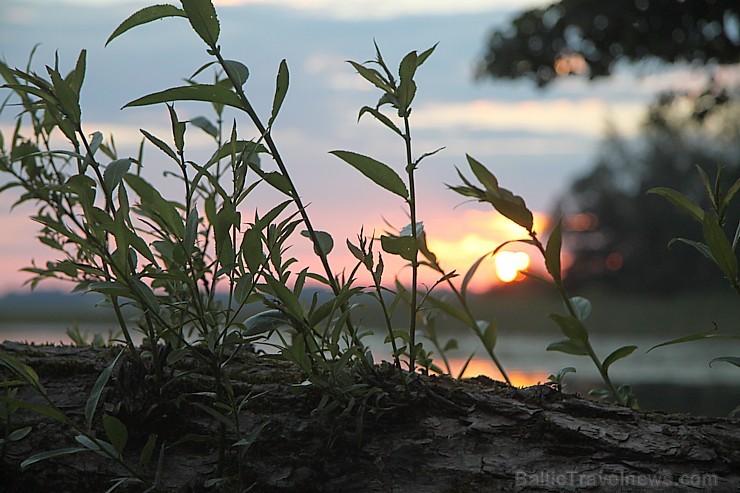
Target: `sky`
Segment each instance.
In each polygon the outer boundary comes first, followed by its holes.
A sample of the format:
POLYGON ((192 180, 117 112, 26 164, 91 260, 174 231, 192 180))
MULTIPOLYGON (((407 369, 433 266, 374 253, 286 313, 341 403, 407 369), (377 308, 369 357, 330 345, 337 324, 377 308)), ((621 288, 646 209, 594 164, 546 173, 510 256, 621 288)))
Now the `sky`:
MULTIPOLYGON (((491 168, 503 186, 523 196, 536 215, 541 232, 546 229, 553 204, 573 180, 592 166, 606 130, 612 128, 627 138, 637 137, 646 105, 658 90, 695 85, 698 76, 685 70, 625 71, 595 83, 569 77, 542 90, 527 82, 474 81, 475 59, 483 53, 487 35, 524 8, 548 4, 542 0, 394 0, 221 0, 216 2, 221 28, 220 44, 226 57, 243 62, 251 71, 245 87, 258 112, 268 118, 279 62, 285 57, 290 70, 290 88, 273 134, 317 229, 331 232, 337 246, 330 256, 336 271, 353 266, 344 239, 354 239, 360 231, 381 233, 388 223, 400 229, 408 222, 406 208, 398 198, 374 186, 328 151, 342 149, 370 155, 403 173, 404 142, 369 117, 357 123, 358 108, 376 103, 380 94, 354 72, 346 60, 365 61, 374 56, 373 40, 378 43, 388 64, 395 68, 405 53, 439 44, 432 57, 420 68, 415 80, 419 86, 410 122, 415 156, 443 147, 441 152, 423 161, 417 172, 420 220, 424 222, 430 246, 448 269, 464 273, 475 260, 505 240, 521 236, 523 231, 483 206, 469 202, 445 188, 445 184, 459 184, 455 168, 466 171, 466 152, 491 168)), ((82 97, 84 130, 114 135, 120 156, 134 155, 141 139, 140 129, 169 140, 169 121, 165 106, 121 109, 128 101, 179 84, 209 60, 202 42, 182 19, 168 19, 137 28, 104 47, 106 39, 121 21, 150 2, 127 0, 1 0, 0 5, 0 57, 12 66, 24 67, 31 49, 38 43, 34 66, 39 72, 58 54, 63 73, 71 69, 81 49, 88 49, 88 70, 82 97)), ((38 227, 28 219, 32 206, 10 207, 18 196, 0 193, 0 292, 21 291, 27 275, 18 272, 33 259, 44 262, 50 253, 34 238, 38 227)), ((169 165, 156 149, 146 147, 144 175, 174 199, 178 185, 161 177, 169 165)), ((186 134, 190 158, 205 160, 213 150, 207 135, 191 127, 186 134)), ((473 287, 482 291, 497 282, 493 260, 481 267, 473 287)), ((210 115, 206 104, 177 104, 181 120, 210 115)), ((303 262, 315 266, 308 241, 298 236, 290 252, 303 262)), ((281 198, 260 188, 248 205, 264 211, 281 198)), ((0 116, 0 130, 7 136, 12 130, 13 107, 0 116)), ((239 130, 246 135, 255 134, 246 120, 238 115, 239 130)))

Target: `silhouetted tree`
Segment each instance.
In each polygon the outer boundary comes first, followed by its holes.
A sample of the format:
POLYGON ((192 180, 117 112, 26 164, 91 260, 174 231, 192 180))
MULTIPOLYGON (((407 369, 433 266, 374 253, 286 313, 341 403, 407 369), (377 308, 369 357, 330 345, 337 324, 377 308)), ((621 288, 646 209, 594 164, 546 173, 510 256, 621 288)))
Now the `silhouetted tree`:
MULTIPOLYGON (((740 177, 740 99, 721 91, 714 94, 710 92, 698 95, 664 94, 649 108, 642 141, 635 146, 613 134, 606 140, 594 169, 574 182, 558 205, 558 214, 563 214, 566 241, 575 258, 568 272, 568 283, 602 282, 614 288, 668 292, 689 287, 693 289, 722 285, 722 277, 719 271, 692 248, 676 243, 667 251, 667 244, 674 236, 701 239, 701 226, 661 198, 646 193, 650 188, 662 186, 676 189, 707 206, 704 191, 695 165, 701 166, 713 177, 719 163, 724 165, 724 180, 726 188, 740 177)), ((737 203, 727 217, 728 233, 734 234, 740 212, 737 203)))
POLYGON ((543 87, 560 75, 583 74, 593 78, 611 75, 614 65, 621 61, 635 62, 652 59, 672 63, 683 61, 698 65, 734 64, 740 62, 740 0, 562 0, 548 7, 528 10, 514 18, 508 27, 494 31, 488 42, 487 50, 478 68, 478 77, 513 78, 528 78, 543 87))

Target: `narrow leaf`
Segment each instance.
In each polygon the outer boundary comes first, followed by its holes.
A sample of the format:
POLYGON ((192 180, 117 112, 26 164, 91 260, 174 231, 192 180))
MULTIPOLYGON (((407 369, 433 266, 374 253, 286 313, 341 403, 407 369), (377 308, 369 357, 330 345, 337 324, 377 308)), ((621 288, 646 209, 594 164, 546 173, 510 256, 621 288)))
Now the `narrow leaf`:
POLYGON ((704 217, 704 212, 701 208, 685 195, 675 190, 664 187, 657 187, 649 190, 647 193, 661 196, 673 204, 686 212, 700 223, 703 223, 704 217))
POLYGON ((374 159, 363 155, 348 151, 335 150, 329 153, 340 158, 355 168, 372 181, 383 188, 408 200, 408 191, 403 181, 394 170, 385 164, 374 159))
POLYGON ((192 85, 175 87, 141 97, 124 105, 124 108, 129 107, 136 107, 176 101, 200 101, 214 103, 218 103, 239 109, 243 109, 240 99, 234 92, 223 86, 210 84, 194 84, 192 85))
POLYGON ((143 8, 130 16, 119 25, 109 37, 105 44, 106 46, 114 39, 134 27, 167 17, 187 17, 185 11, 172 5, 165 4, 163 5, 155 5, 143 8))
POLYGON ((140 455, 139 459, 139 463, 142 467, 146 466, 149 462, 151 458, 153 450, 156 444, 157 439, 157 435, 154 433, 150 433, 147 442, 143 448, 140 455))
POLYGON ((368 106, 364 106, 360 111, 358 117, 358 122, 365 113, 369 113, 375 117, 379 121, 385 125, 396 133, 403 138, 403 133, 387 116, 376 109, 368 106))
POLYGON ((722 271, 727 278, 734 281, 737 277, 738 273, 738 262, 730 242, 718 222, 716 217, 706 214, 704 218, 703 227, 703 232, 705 240, 711 252, 713 260, 722 271))
POLYGON ((215 48, 220 32, 220 27, 214 6, 210 0, 181 0, 183 8, 194 30, 210 48, 215 48))
POLYGON ((637 348, 637 346, 625 346, 618 349, 612 352, 604 361, 602 365, 605 372, 607 371, 612 364, 618 360, 626 357, 633 353, 637 348))
POLYGON ((252 336, 270 332, 290 324, 287 316, 278 310, 268 310, 252 316, 247 319, 244 323, 247 328, 244 334, 246 336, 252 336))
POLYGON ((88 450, 80 447, 74 447, 72 448, 68 448, 58 449, 36 454, 24 460, 20 465, 21 469, 25 469, 30 466, 38 462, 49 459, 62 456, 74 454, 80 452, 88 450))
POLYGON ((560 282, 561 278, 561 262, 560 258, 561 252, 562 236, 561 221, 558 221, 558 223, 551 233, 546 246, 545 253, 545 262, 548 273, 550 274, 555 282, 560 282))
POLYGON ((280 63, 279 69, 276 80, 276 88, 271 112, 271 116, 269 120, 268 126, 272 126, 279 112, 287 93, 289 85, 289 73, 287 63, 284 58, 280 63))
POLYGON ((145 137, 148 140, 157 147, 164 152, 176 162, 179 163, 179 158, 175 152, 170 146, 160 139, 146 131, 147 130, 140 129, 140 131, 145 137))
POLYGON ((740 358, 738 357, 717 357, 712 360, 709 364, 709 366, 711 366, 716 362, 725 362, 733 365, 737 367, 740 367, 740 358))
POLYGON ((120 351, 111 364, 106 367, 98 377, 88 398, 85 408, 85 415, 86 425, 88 429, 92 429, 92 421, 103 390, 109 379, 116 364, 124 351, 120 351))

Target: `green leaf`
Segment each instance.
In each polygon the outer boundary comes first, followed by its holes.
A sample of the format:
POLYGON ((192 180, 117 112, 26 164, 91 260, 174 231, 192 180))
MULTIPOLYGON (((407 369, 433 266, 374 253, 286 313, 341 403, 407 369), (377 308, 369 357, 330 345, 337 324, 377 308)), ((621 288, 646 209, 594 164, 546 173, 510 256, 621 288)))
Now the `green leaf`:
POLYGON ((626 357, 633 353, 638 347, 632 345, 622 347, 612 352, 604 361, 602 365, 604 372, 607 372, 609 368, 612 364, 618 360, 626 357))
POLYGON ((723 198, 721 206, 723 210, 727 209, 730 205, 735 196, 740 190, 740 178, 737 179, 733 185, 729 188, 727 192, 723 198))
POLYGON ((555 351, 562 352, 568 354, 587 356, 589 352, 582 346, 569 339, 557 341, 548 345, 547 351, 555 351))
POLYGON ((178 163, 180 162, 179 158, 175 152, 170 146, 160 139, 146 131, 147 130, 140 129, 140 131, 145 137, 149 141, 178 163))
POLYGON ((335 150, 329 153, 340 158, 355 168, 372 181, 383 188, 408 200, 408 191, 402 179, 389 166, 374 159, 363 155, 348 151, 335 150))
POLYGON ((495 322, 490 323, 485 321, 476 321, 477 326, 482 332, 482 340, 486 349, 490 353, 492 353, 495 347, 497 338, 497 331, 495 322))
POLYGON ((199 116, 189 120, 189 123, 202 130, 215 139, 219 138, 218 137, 218 131, 217 127, 206 118, 202 116, 199 116))
POLYGON ((304 317, 304 311, 297 296, 283 283, 269 275, 265 275, 264 277, 271 291, 285 307, 288 313, 293 316, 297 320, 302 320, 304 317))
POLYGON ((393 89, 388 83, 380 74, 379 72, 373 69, 368 68, 360 64, 353 61, 348 61, 357 71, 361 76, 380 89, 387 93, 391 94, 393 91, 393 89))
MULTIPOLYGON (((9 433, 8 438, 9 442, 19 441, 26 437, 32 430, 32 426, 27 426, 22 428, 21 428, 9 433)), ((0 438, 0 442, 2 441, 0 438)))
POLYGON ((276 80, 276 88, 271 112, 271 116, 267 125, 271 127, 279 112, 287 93, 289 85, 289 73, 287 63, 284 58, 280 63, 279 69, 276 80))
POLYGON ((88 157, 87 155, 88 161, 96 153, 103 141, 103 136, 101 132, 97 131, 92 134, 89 144, 90 150, 88 157))
POLYGON ((401 256, 404 259, 410 261, 416 261, 418 249, 417 244, 413 237, 409 236, 393 236, 381 235, 381 245, 383 250, 388 253, 401 256))
POLYGON ((605 400, 614 397, 611 391, 604 389, 593 389, 589 390, 588 395, 597 399, 600 399, 605 400))
POLYGON ((87 50, 82 49, 78 58, 75 67, 66 77, 67 82, 75 93, 79 95, 81 91, 84 80, 86 69, 86 58, 87 50))
POLYGON ((113 447, 120 456, 128 440, 128 432, 126 426, 121 421, 114 417, 104 413, 103 418, 103 423, 106 435, 113 447))
MULTIPOLYGON (((700 176, 701 181, 710 200, 712 207, 716 210, 718 206, 716 198, 711 184, 708 176, 704 169, 697 165, 695 166, 700 176)), ((719 180, 721 176, 721 167, 718 172, 717 179, 719 180)))
POLYGON ((187 17, 185 11, 172 5, 164 4, 166 5, 155 5, 144 8, 134 13, 120 24, 109 37, 104 46, 106 46, 114 39, 134 27, 167 17, 187 17))
POLYGON ((21 469, 25 469, 30 466, 38 462, 49 459, 73 454, 80 452, 86 451, 87 449, 79 447, 75 447, 71 448, 67 448, 59 449, 48 451, 42 453, 36 454, 24 460, 20 465, 21 469))
POLYGON ((220 32, 220 27, 214 6, 210 0, 181 0, 183 8, 194 30, 209 47, 214 49, 218 40, 220 32))
POLYGON ((66 116, 75 124, 79 124, 81 120, 81 110, 79 102, 79 94, 77 94, 67 81, 62 78, 58 71, 52 69, 47 67, 54 89, 54 93, 58 99, 62 112, 66 116))
POLYGON ((82 444, 86 449, 96 453, 106 458, 116 458, 120 459, 120 456, 110 443, 99 439, 94 440, 88 436, 84 435, 78 435, 74 437, 78 443, 82 444))
POLYGON ((0 354, 0 365, 4 366, 9 369, 24 381, 31 385, 35 389, 43 392, 43 388, 41 384, 37 373, 33 368, 14 357, 7 354, 0 354))
POLYGON ((428 301, 437 308, 444 312, 448 315, 462 322, 469 327, 477 327, 476 321, 463 311, 458 309, 450 304, 433 296, 428 296, 428 301))
POLYGON ((173 105, 167 104, 167 108, 170 116, 172 132, 176 148, 181 154, 184 150, 185 144, 186 123, 179 121, 177 114, 173 105))
POLYGON ((588 334, 587 330, 580 320, 571 316, 567 316, 556 314, 550 314, 550 318, 556 322, 565 336, 576 343, 580 344, 584 346, 588 340, 588 334))
POLYGON ((707 339, 715 339, 740 340, 740 336, 718 334, 716 327, 714 329, 702 332, 692 334, 655 345, 645 352, 648 353, 656 348, 689 342, 707 339))
POLYGON ((545 261, 546 269, 556 283, 559 283, 561 279, 561 262, 562 228, 562 221, 558 221, 558 223, 551 233, 546 246, 545 253, 545 261))
POLYGON ((648 190, 647 194, 652 194, 659 195, 686 212, 700 223, 703 223, 704 219, 704 212, 701 208, 685 195, 675 190, 664 187, 657 187, 648 190))
POLYGON ((245 232, 241 247, 241 252, 249 270, 254 274, 256 274, 265 260, 265 256, 263 251, 260 231, 255 228, 251 228, 245 232))
POLYGON ((435 43, 435 45, 421 53, 417 58, 417 68, 423 64, 427 59, 434 51, 438 45, 438 43, 435 43))
POLYGON ((214 103, 218 103, 239 109, 243 109, 240 98, 233 91, 221 85, 207 84, 195 84, 191 85, 175 87, 147 95, 125 104, 123 108, 145 106, 176 101, 200 101, 214 103))
POLYGON ((408 109, 411 105, 416 94, 417 86, 413 79, 416 71, 418 54, 414 51, 407 54, 402 61, 399 68, 400 83, 396 92, 399 104, 399 116, 403 116, 408 114, 408 109))
POLYGON ((48 417, 66 425, 72 425, 72 423, 66 415, 58 409, 52 406, 36 404, 28 402, 0 397, 0 402, 7 402, 17 407, 29 410, 37 414, 48 417))
POLYGON ((216 245, 216 254, 222 266, 227 267, 235 263, 235 248, 233 243, 231 234, 234 227, 239 225, 239 215, 234 206, 230 201, 224 203, 222 208, 216 215, 215 221, 213 222, 214 234, 216 245))
POLYGON ((467 292, 467 288, 475 273, 481 264, 485 259, 491 255, 490 253, 487 253, 481 257, 469 268, 464 277, 461 286, 461 294, 464 298, 467 292))
POLYGON ((184 234, 182 243, 186 256, 191 256, 194 249, 197 233, 197 229, 199 222, 198 210, 194 207, 187 216, 184 234))
POLYGON ((706 243, 709 248, 713 259, 716 264, 722 271, 727 278, 733 281, 737 278, 738 272, 738 262, 730 242, 718 222, 716 217, 706 213, 703 223, 703 233, 706 243))
POLYGON ((694 248, 703 255, 714 264, 715 260, 710 249, 706 244, 699 242, 682 238, 673 238, 668 245, 670 248, 675 242, 683 243, 690 246, 694 248))
POLYGON ((181 237, 184 233, 184 226, 182 218, 172 202, 165 200, 159 192, 149 183, 139 176, 129 173, 124 178, 128 184, 139 196, 141 200, 143 214, 155 220, 166 231, 177 237, 181 237))
POLYGON ((250 74, 248 67, 242 63, 238 61, 234 60, 224 60, 224 68, 230 77, 230 81, 233 77, 233 79, 238 85, 238 87, 242 87, 248 79, 250 74))
POLYGON ((206 167, 210 166, 220 160, 230 156, 234 147, 238 155, 245 154, 245 155, 263 153, 268 153, 267 149, 262 145, 251 141, 238 140, 236 141, 231 141, 227 142, 223 145, 214 153, 206 164, 206 167))
POLYGON ((533 226, 533 216, 522 198, 503 188, 499 187, 498 182, 493 174, 479 162, 467 154, 466 156, 470 167, 476 177, 485 187, 485 192, 474 187, 464 177, 458 170, 458 173, 468 187, 450 187, 462 195, 475 197, 482 201, 490 203, 498 212, 522 227, 531 233, 533 226))
POLYGON ((120 351, 111 364, 106 367, 97 378, 86 404, 84 413, 87 427, 88 430, 92 429, 92 421, 103 390, 109 379, 116 364, 124 351, 120 351))
POLYGON ((253 289, 254 285, 253 279, 250 274, 245 274, 238 279, 234 291, 234 296, 237 303, 242 304, 246 302, 249 296, 253 289))
POLYGON ((403 133, 387 116, 376 109, 368 106, 364 106, 360 111, 358 117, 358 123, 364 113, 369 113, 382 123, 392 130, 400 136, 403 137, 403 133))
POLYGON ((104 181, 108 190, 108 192, 112 194, 115 189, 122 181, 124 177, 128 172, 133 161, 129 158, 114 160, 107 166, 104 172, 104 181))
POLYGON ((285 326, 290 326, 290 321, 285 314, 278 310, 268 310, 252 316, 245 320, 244 324, 247 328, 244 334, 246 336, 253 336, 273 331, 285 326))
MULTIPOLYGON (((319 256, 324 256, 329 254, 332 250, 334 246, 334 241, 330 234, 322 231, 314 231, 318 244, 314 244, 314 252, 319 256)), ((301 235, 310 239, 311 238, 310 233, 306 230, 301 231, 301 235)))
POLYGON ((498 182, 494 175, 481 163, 471 156, 466 154, 466 157, 472 172, 480 182, 487 190, 498 193, 499 187, 498 182))
POLYGON ((587 299, 583 297, 576 296, 571 298, 569 298, 577 314, 577 318, 581 321, 585 321, 591 313, 592 309, 591 302, 587 299))
POLYGON ((139 459, 140 466, 145 467, 149 462, 151 458, 157 439, 157 435, 154 433, 150 433, 147 441, 145 445, 142 449, 139 459))
POLYGON ((709 364, 710 368, 715 362, 725 362, 733 365, 737 367, 740 367, 740 358, 738 357, 717 357, 712 360, 709 364))

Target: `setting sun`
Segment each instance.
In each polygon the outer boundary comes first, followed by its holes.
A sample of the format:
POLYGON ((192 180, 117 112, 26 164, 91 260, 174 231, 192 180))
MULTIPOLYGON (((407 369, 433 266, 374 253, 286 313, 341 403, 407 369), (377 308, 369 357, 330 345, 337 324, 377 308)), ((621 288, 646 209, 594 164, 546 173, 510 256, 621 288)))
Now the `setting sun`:
POLYGON ((494 258, 496 274, 500 280, 507 283, 516 280, 520 272, 528 268, 530 264, 530 258, 525 252, 512 252, 504 251, 496 254, 494 258))

